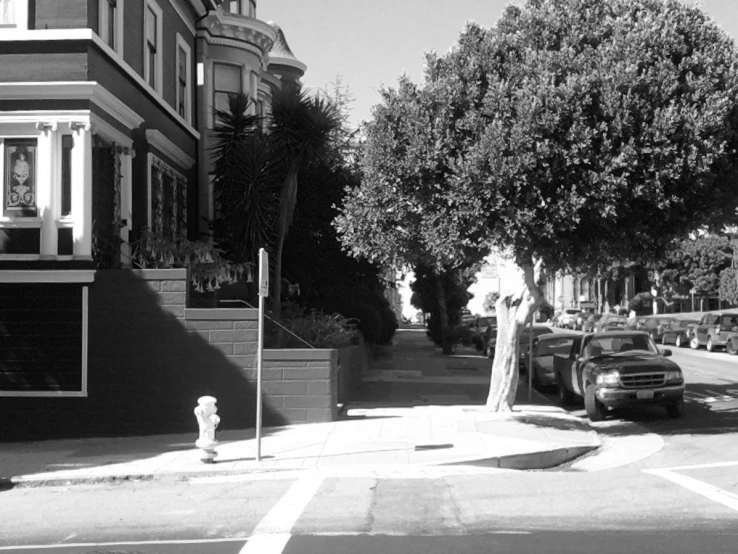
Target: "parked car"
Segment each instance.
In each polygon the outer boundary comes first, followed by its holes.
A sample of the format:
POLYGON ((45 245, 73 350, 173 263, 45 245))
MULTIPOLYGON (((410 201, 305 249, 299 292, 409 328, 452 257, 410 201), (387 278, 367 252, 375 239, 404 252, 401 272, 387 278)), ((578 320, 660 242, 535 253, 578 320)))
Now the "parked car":
POLYGON ((671 355, 670 349, 660 351, 647 333, 636 331, 614 331, 597 334, 586 334, 575 337, 569 354, 554 354, 554 368, 561 401, 564 405, 572 404, 578 397, 583 397, 586 413, 593 422, 603 420, 611 408, 646 404, 664 405, 668 417, 679 417, 683 414, 684 381, 682 371, 676 363, 665 358, 671 355))
POLYGON ((598 314, 594 313, 596 314, 592 314, 584 321, 582 329, 585 332, 594 332, 595 324, 606 314, 598 314))
POLYGON ((738 332, 733 332, 728 335, 728 337, 725 348, 727 353, 731 355, 738 355, 738 332))
POLYGON ((574 329, 576 324, 576 320, 578 316, 583 310, 576 308, 568 308, 563 310, 558 320, 557 325, 558 327, 574 329))
POLYGON ((605 314, 595 322, 592 332, 600 332, 614 330, 624 330, 627 326, 627 317, 613 314, 605 314))
POLYGON ((574 326, 574 330, 583 330, 585 321, 594 313, 590 310, 585 310, 577 314, 574 326))
POLYGON ((659 342, 665 330, 675 321, 675 317, 648 317, 643 320, 643 324, 639 330, 642 330, 649 333, 655 342, 659 342))
POLYGON ((738 330, 738 310, 726 310, 722 311, 715 311, 706 313, 695 327, 690 342, 691 349, 698 349, 704 345, 708 351, 712 351, 716 348, 720 348, 725 347, 728 341, 728 336, 733 332, 738 330))
MULTIPOLYGON (((570 352, 572 343, 577 335, 570 333, 560 333, 543 334, 538 336, 533 339, 532 362, 533 371, 531 380, 534 387, 538 389, 548 388, 556 386, 556 379, 553 364, 553 359, 555 354, 561 354, 566 355, 570 352)), ((528 352, 526 351, 523 357, 523 365, 527 370, 530 366, 531 360, 528 352)))
POLYGON ((533 340, 542 335, 551 334, 555 332, 549 327, 544 325, 534 325, 531 327, 525 327, 519 339, 518 346, 519 362, 523 373, 525 373, 528 367, 522 361, 529 351, 531 342, 531 333, 533 340))
POLYGON ((472 328, 472 336, 471 341, 472 343, 478 351, 482 351, 491 336, 492 329, 497 327, 497 316, 483 316, 476 319, 472 328))
MULTIPOLYGON (((528 348, 530 340, 530 328, 526 327, 523 331, 519 339, 519 345, 518 352, 521 357, 528 348)), ((485 352, 488 358, 493 358, 496 349, 497 339, 497 328, 493 328, 492 335, 488 341, 485 352)), ((549 334, 554 332, 551 328, 545 325, 534 325, 532 328, 534 337, 544 334, 549 334)))
POLYGON ((661 339, 662 345, 673 344, 677 347, 685 347, 689 345, 694 327, 700 322, 696 319, 675 319, 671 326, 663 332, 661 339))
POLYGON ((626 329, 631 330, 642 330, 645 323, 649 316, 635 316, 637 317, 628 318, 627 320, 626 329))

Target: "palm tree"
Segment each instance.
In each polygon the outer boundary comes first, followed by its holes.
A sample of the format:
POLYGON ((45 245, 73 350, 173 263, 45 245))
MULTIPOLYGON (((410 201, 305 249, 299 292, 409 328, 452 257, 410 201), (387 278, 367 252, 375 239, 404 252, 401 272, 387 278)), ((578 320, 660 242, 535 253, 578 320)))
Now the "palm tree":
POLYGON ((322 159, 330 152, 333 136, 340 123, 339 113, 333 104, 321 97, 311 97, 299 87, 285 86, 274 95, 268 129, 269 141, 273 152, 283 168, 284 174, 279 204, 272 307, 274 313, 279 315, 281 308, 281 293, 282 255, 285 239, 292 223, 297 199, 298 175, 301 169, 322 159))
POLYGON ((262 130, 261 119, 248 113, 252 102, 246 94, 230 96, 229 109, 216 111, 216 125, 213 130, 214 145, 212 149, 213 159, 215 218, 213 223, 215 239, 234 262, 255 262, 260 247, 274 252, 274 240, 279 204, 279 191, 281 183, 281 169, 262 130))

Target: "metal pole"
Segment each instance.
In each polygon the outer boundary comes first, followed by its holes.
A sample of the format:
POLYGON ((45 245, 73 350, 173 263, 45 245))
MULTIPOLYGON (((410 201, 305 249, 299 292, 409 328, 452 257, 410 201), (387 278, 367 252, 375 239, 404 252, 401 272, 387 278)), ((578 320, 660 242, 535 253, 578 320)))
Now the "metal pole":
POLYGON ((262 369, 263 363, 264 325, 264 297, 260 295, 258 308, 259 310, 258 342, 257 363, 257 400, 256 423, 256 440, 257 444, 256 457, 256 461, 260 461, 261 457, 261 438, 262 416, 262 369))
POLYGON ((532 401, 532 370, 533 366, 532 361, 533 326, 533 314, 531 313, 530 317, 529 328, 530 332, 529 336, 528 369, 528 400, 530 404, 532 401))
POLYGON ((268 294, 269 282, 269 269, 268 254, 262 247, 259 251, 259 292, 258 315, 258 323, 257 364, 257 390, 256 423, 256 441, 257 445, 256 456, 257 463, 261 460, 261 438, 262 416, 262 375, 263 361, 264 339, 264 306, 265 298, 268 294))

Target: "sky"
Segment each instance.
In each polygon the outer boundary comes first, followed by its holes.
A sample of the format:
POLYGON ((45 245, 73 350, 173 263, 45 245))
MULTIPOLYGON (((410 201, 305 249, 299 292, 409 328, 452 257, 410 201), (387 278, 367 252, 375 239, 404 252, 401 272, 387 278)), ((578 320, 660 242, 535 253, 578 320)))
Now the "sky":
MULTIPOLYGON (((306 87, 325 89, 339 77, 355 99, 352 106, 352 120, 354 124, 370 119, 372 106, 379 102, 379 89, 394 86, 399 76, 405 73, 415 82, 421 82, 423 75, 424 52, 434 51, 441 55, 451 48, 468 21, 487 27, 494 26, 505 6, 523 1, 497 0, 257 0, 257 18, 274 22, 281 27, 295 56, 309 67, 302 81, 306 87)), ((704 10, 734 38, 738 40, 738 0, 703 0, 701 4, 704 10)))

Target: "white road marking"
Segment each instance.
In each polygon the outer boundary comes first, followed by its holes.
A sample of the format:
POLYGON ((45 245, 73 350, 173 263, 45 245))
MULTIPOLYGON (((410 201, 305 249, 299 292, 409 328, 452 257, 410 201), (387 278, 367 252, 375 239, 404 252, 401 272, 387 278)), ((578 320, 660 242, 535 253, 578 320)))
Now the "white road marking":
POLYGON ((290 538, 292 528, 317 492, 323 481, 322 477, 313 476, 300 479, 294 482, 290 488, 259 523, 254 530, 246 545, 240 550, 240 554, 281 554, 290 538))
POLYGON ((659 469, 661 470, 643 470, 644 472, 658 476, 671 481, 676 484, 738 512, 738 495, 732 493, 691 477, 667 470, 659 469))
POLYGON ((663 468, 660 470, 655 471, 667 471, 671 472, 704 469, 723 467, 727 467, 738 466, 738 461, 727 461, 725 462, 717 462, 711 463, 677 467, 663 468))
POLYGON ((48 549, 89 548, 127 546, 143 546, 179 544, 203 544, 216 543, 243 542, 249 539, 246 537, 240 537, 237 538, 203 539, 181 540, 167 540, 133 541, 106 542, 96 543, 76 543, 35 545, 0 546, 0 551, 9 551, 32 550, 48 549))

